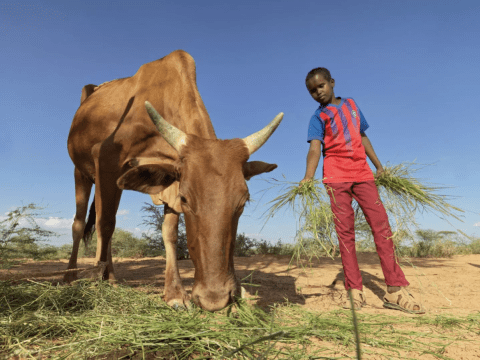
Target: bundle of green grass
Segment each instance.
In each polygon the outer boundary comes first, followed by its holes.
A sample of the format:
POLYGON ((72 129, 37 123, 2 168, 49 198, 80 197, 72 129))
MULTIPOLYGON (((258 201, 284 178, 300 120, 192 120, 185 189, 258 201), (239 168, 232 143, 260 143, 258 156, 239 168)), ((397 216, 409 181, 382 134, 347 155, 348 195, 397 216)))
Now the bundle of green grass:
MULTIPOLYGON (((315 179, 301 183, 297 182, 277 181, 270 189, 279 187, 280 195, 269 202, 269 208, 264 214, 266 222, 277 214, 281 209, 290 208, 299 216, 299 229, 296 240, 297 249, 296 254, 323 255, 328 255, 332 257, 338 252, 338 244, 334 224, 334 216, 331 210, 329 197, 321 181, 315 179)), ((391 224, 394 229, 394 238, 411 234, 409 227, 415 225, 415 215, 418 211, 422 212, 431 212, 443 218, 452 217, 461 221, 459 214, 464 211, 448 202, 452 197, 438 193, 448 187, 425 183, 414 177, 414 173, 422 168, 413 163, 403 163, 396 165, 384 165, 384 173, 375 179, 381 197, 390 219, 391 224)), ((356 216, 355 225, 357 231, 369 232, 370 230, 358 205, 354 203, 356 216)))

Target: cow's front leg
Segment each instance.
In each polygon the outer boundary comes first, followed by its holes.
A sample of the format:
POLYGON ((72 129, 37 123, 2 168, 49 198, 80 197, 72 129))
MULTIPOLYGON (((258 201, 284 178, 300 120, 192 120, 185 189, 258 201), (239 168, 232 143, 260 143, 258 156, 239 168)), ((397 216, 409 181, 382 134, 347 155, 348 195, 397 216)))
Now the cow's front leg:
POLYGON ((162 227, 162 232, 166 253, 165 287, 165 300, 168 305, 173 307, 182 306, 190 307, 190 298, 183 286, 178 269, 177 254, 178 225, 179 221, 179 214, 172 210, 168 205, 164 205, 164 221, 162 227))

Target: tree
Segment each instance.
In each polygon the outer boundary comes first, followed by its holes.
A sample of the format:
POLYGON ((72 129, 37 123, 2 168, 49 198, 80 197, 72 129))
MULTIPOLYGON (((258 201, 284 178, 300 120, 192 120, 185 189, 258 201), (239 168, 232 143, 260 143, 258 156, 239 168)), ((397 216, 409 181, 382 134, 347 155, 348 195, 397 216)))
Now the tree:
POLYGON ((418 241, 415 241, 410 251, 410 256, 421 257, 449 257, 455 254, 455 247, 454 238, 459 235, 453 231, 437 231, 429 229, 419 229, 415 231, 418 241))
POLYGON ((56 233, 48 230, 41 229, 33 218, 40 216, 39 210, 45 209, 32 203, 25 206, 18 207, 14 210, 7 213, 6 219, 0 221, 0 267, 8 267, 12 265, 14 258, 22 258, 26 257, 35 259, 39 259, 49 254, 53 254, 57 251, 55 247, 41 244, 42 241, 47 241, 49 237, 58 236, 56 233))
MULTIPOLYGON (((130 232, 120 228, 115 228, 114 232, 111 239, 111 246, 112 256, 117 257, 138 257, 149 256, 148 241, 144 238, 137 238, 130 232)), ((96 253, 96 246, 88 246, 86 249, 81 243, 79 251, 79 257, 95 257, 96 253)), ((70 256, 72 249, 70 244, 58 250, 64 254, 68 254, 68 258, 70 256)), ((96 244, 97 242, 97 231, 92 236, 91 243, 96 244)))
MULTIPOLYGON (((146 205, 140 209, 145 213, 142 224, 150 228, 150 233, 143 233, 143 238, 147 240, 147 251, 154 256, 159 255, 165 255, 165 248, 162 233, 162 227, 164 219, 164 208, 147 203, 143 203, 146 205)), ((177 259, 180 260, 189 258, 187 243, 186 229, 183 214, 180 213, 178 230, 177 253, 177 259)))
POLYGON ((253 254, 254 253, 254 249, 258 246, 257 242, 255 240, 248 237, 243 233, 241 234, 237 234, 234 251, 234 256, 242 257, 245 256, 249 256, 253 254))
POLYGON ((118 228, 116 228, 112 237, 112 256, 121 257, 142 257, 147 255, 147 240, 142 238, 142 240, 134 236, 131 232, 118 228))

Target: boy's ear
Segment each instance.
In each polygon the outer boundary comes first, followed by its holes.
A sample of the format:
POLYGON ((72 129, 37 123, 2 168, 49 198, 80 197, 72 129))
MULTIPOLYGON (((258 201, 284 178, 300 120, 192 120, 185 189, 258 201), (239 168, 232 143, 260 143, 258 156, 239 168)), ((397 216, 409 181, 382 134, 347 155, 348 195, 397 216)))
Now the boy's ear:
POLYGON ((278 166, 275 164, 271 164, 260 161, 253 161, 249 162, 246 162, 243 167, 243 171, 245 179, 245 180, 249 180, 252 177, 256 175, 274 170, 278 166))
POLYGON ((332 78, 330 81, 332 88, 335 86, 335 79, 332 78))

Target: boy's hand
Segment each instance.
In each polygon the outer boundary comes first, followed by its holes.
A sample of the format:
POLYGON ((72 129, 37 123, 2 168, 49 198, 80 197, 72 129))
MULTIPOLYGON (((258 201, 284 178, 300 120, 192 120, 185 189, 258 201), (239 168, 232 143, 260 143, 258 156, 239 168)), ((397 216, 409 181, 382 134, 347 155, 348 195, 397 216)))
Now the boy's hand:
POLYGON ((376 172, 375 178, 380 178, 383 174, 384 176, 385 171, 384 171, 383 167, 379 168, 378 168, 376 172))
POLYGON ((313 180, 310 178, 305 178, 301 180, 298 187, 301 187, 303 183, 313 180))

